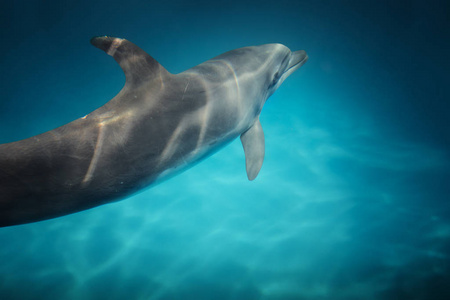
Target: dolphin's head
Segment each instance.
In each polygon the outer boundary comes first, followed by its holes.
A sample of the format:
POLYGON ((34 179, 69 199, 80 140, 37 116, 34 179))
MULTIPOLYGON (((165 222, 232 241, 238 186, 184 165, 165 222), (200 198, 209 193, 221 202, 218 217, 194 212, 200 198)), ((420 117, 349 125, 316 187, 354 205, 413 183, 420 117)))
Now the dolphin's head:
POLYGON ((254 47, 255 57, 257 57, 260 64, 259 70, 261 79, 265 79, 264 85, 265 84, 267 91, 267 98, 274 93, 284 80, 307 61, 308 57, 305 51, 301 50, 293 52, 288 48, 281 44, 267 44, 254 47))
POLYGON ((241 95, 251 99, 260 99, 264 103, 267 98, 271 96, 286 78, 306 62, 308 57, 305 51, 301 50, 293 52, 288 48, 281 44, 263 44, 265 45, 247 47, 236 49, 223 54, 213 59, 227 64, 234 71, 235 77, 241 87, 241 91, 246 91, 247 95, 241 95))

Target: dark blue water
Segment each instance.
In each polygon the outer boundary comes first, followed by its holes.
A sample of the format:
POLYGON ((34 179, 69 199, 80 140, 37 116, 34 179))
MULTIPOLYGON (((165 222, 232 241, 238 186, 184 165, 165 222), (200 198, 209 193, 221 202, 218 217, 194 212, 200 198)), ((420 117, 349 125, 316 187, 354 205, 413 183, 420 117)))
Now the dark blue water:
POLYGON ((168 1, 54 1, 33 0, 1 3, 0 92, 0 144, 26 138, 54 128, 83 116, 107 102, 120 90, 125 76, 112 58, 89 44, 91 36, 110 35, 125 38, 137 44, 173 73, 181 72, 225 51, 245 46, 281 42, 293 50, 306 49, 310 60, 286 81, 265 105, 261 118, 266 138, 266 157, 260 176, 252 183, 246 179, 243 149, 238 140, 183 174, 126 200, 57 219, 0 229, 0 299, 390 299, 450 299, 450 95, 449 91, 450 7, 443 2, 401 1, 168 1))

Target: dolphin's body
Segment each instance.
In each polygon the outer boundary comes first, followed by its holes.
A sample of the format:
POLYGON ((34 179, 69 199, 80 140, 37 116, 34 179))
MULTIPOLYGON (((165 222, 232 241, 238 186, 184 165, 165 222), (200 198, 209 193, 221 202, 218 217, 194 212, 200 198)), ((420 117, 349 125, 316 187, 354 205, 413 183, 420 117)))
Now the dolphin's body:
POLYGON ((126 82, 119 94, 103 106, 84 117, 58 128, 24 140, 0 145, 0 226, 9 226, 52 218, 80 211, 120 199, 175 173, 209 155, 237 137, 241 137, 245 153, 248 178, 252 181, 257 175, 264 159, 264 137, 259 118, 262 107, 267 99, 291 73, 301 66, 308 58, 304 51, 291 52, 288 48, 280 44, 270 44, 233 50, 176 75, 168 72, 153 58, 127 40, 109 37, 95 37, 90 42, 113 57, 120 65, 126 76, 126 82))

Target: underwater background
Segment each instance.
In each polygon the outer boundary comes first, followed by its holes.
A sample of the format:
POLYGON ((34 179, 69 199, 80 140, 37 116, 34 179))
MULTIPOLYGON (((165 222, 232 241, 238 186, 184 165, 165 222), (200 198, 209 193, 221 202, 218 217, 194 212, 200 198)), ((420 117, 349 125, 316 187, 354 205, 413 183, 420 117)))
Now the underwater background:
POLYGON ((16 141, 50 130, 83 116, 104 104, 118 93, 124 84, 124 76, 119 66, 110 56, 90 45, 89 38, 99 35, 110 35, 128 39, 149 53, 172 73, 178 73, 222 53, 239 47, 279 42, 294 50, 306 49, 310 60, 287 79, 267 102, 260 117, 266 139, 266 157, 260 174, 254 182, 247 181, 243 148, 237 140, 184 173, 122 201, 56 219, 0 229, 0 299, 313 299, 450 299, 450 13, 449 1, 221 1, 82 1, 26 0, 0 3, 0 143, 16 141))

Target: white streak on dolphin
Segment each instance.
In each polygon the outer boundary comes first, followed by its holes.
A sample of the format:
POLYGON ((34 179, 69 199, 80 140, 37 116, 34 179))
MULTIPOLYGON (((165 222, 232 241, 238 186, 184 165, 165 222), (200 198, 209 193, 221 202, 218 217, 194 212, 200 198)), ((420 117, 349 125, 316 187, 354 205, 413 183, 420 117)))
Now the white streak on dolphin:
POLYGON ((262 107, 267 99, 289 75, 306 62, 307 58, 305 51, 292 52, 282 44, 269 44, 230 51, 179 74, 171 74, 154 59, 135 45, 124 39, 109 37, 95 37, 90 42, 113 57, 120 65, 126 75, 126 82, 119 94, 103 106, 84 117, 56 129, 24 140, 0 145, 0 226, 9 226, 52 218, 80 211, 120 199, 186 168, 240 136, 245 151, 247 176, 251 181, 258 175, 264 156, 264 137, 259 118, 262 107))

